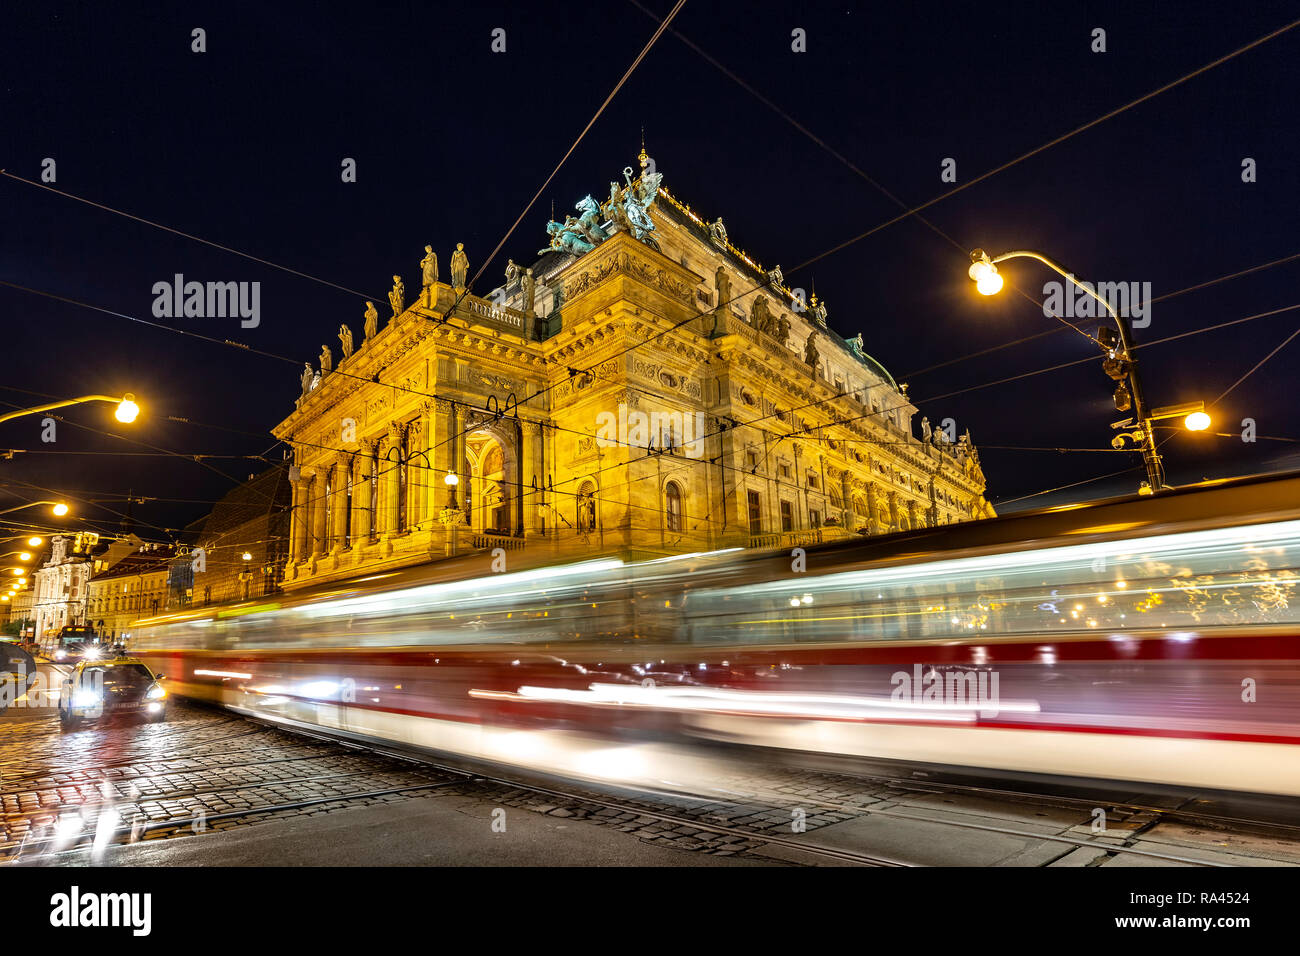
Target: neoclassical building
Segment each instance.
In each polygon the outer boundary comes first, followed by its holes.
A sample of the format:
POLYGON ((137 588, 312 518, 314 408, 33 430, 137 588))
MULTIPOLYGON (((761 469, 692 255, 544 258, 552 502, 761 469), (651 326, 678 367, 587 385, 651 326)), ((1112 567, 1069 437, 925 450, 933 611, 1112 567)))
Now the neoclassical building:
POLYGON ((826 304, 786 285, 778 266, 767 269, 731 242, 721 218, 709 223, 668 191, 643 149, 638 174, 629 166, 602 201, 587 195, 565 221, 548 224, 549 244, 528 267, 508 264, 505 283, 482 296, 466 291, 470 264, 459 246, 444 282, 432 252, 421 263, 421 287, 410 302, 397 276, 384 323, 369 302, 358 345, 347 327, 339 329, 340 360, 322 348, 320 369, 305 368, 297 407, 272 431, 294 448, 290 552, 283 580, 288 589, 426 561, 506 552, 514 567, 585 555, 653 556, 726 547, 787 547, 856 534, 878 534, 992 516, 978 454, 969 437, 923 423, 916 438, 908 390, 863 349, 862 335, 845 341, 828 326, 826 304))

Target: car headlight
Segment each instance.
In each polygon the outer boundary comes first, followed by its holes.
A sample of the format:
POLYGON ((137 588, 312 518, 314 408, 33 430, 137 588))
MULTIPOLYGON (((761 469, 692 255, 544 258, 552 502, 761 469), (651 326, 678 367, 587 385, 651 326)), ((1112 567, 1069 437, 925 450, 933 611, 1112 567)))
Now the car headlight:
POLYGON ((93 648, 87 648, 84 653, 84 658, 88 660, 97 660, 100 656, 100 649, 91 647, 93 648))
POLYGON ((74 692, 72 699, 72 706, 79 708, 88 708, 98 706, 101 701, 100 695, 96 691, 83 689, 74 692))
POLYGON ((167 691, 161 686, 156 684, 146 693, 146 699, 151 700, 163 700, 167 695, 167 691))
POLYGON ((66 658, 67 654, 63 649, 59 649, 55 651, 55 658, 58 660, 62 660, 66 658))

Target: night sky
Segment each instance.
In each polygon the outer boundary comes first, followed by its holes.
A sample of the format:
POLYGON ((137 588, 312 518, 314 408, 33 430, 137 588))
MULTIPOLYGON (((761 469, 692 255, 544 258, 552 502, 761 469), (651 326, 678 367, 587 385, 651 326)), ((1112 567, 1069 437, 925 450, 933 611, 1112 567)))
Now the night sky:
MULTIPOLYGON (((391 274, 401 272, 411 297, 425 243, 433 243, 445 276, 451 249, 463 241, 475 273, 653 33, 657 22, 630 0, 594 4, 186 4, 184 10, 133 10, 129 5, 40 3, 10 8, 0 50, 0 168, 38 182, 45 157, 57 160, 56 188, 323 280, 295 275, 1 176, 0 280, 152 323, 153 283, 172 279, 261 282, 261 326, 244 330, 237 319, 162 319, 171 326, 282 356, 284 362, 0 285, 6 348, 0 394, 5 410, 78 394, 134 392, 145 410, 136 426, 118 426, 107 404, 69 410, 54 443, 42 443, 39 415, 0 425, 0 447, 28 450, 0 464, 1 507, 59 493, 79 500, 76 527, 115 531, 129 494, 154 500, 132 507, 142 538, 164 541, 249 474, 284 456, 268 430, 292 411, 302 369, 346 320, 359 337, 365 297, 385 316, 391 274), (357 159, 357 183, 341 182, 342 158, 357 159), (207 53, 191 53, 192 28, 206 29, 207 53), (490 52, 495 27, 506 30, 506 53, 490 52)), ((978 295, 966 274, 969 250, 1041 249, 1089 280, 1150 282, 1155 297, 1300 253, 1300 148, 1295 111, 1300 75, 1300 26, 924 210, 872 234, 800 270, 796 267, 898 215, 902 207, 832 154, 833 150, 910 207, 956 188, 940 179, 942 159, 955 158, 958 186, 1296 20, 1293 3, 1065 4, 719 4, 690 0, 623 87, 474 288, 482 295, 499 283, 507 257, 528 262, 543 245, 552 199, 561 215, 586 193, 601 195, 646 142, 668 189, 706 218, 724 217, 732 240, 766 266, 782 265, 789 286, 816 287, 839 334, 864 333, 865 349, 891 371, 933 423, 952 416, 980 447, 990 499, 1002 510, 1134 491, 1142 475, 1138 456, 1110 451, 1111 387, 1097 360, 948 397, 940 396, 1099 354, 1069 329, 938 368, 931 367, 1062 326, 1036 305, 1053 274, 1025 259, 1004 266, 1009 288, 992 300, 978 295), (822 141, 820 146, 683 42, 685 37, 822 141), (1130 468, 1128 474, 1030 498, 1026 496, 1130 468), (1090 52, 1093 28, 1105 28, 1107 53, 1090 52), (806 30, 807 53, 791 52, 793 29, 806 30), (1257 161, 1257 182, 1242 183, 1243 158, 1257 161)), ((1221 437, 1176 435, 1163 446, 1171 483, 1297 467, 1297 340, 1278 353, 1212 409, 1221 437), (1242 418, 1256 418, 1259 441, 1240 441, 1242 418)), ((1217 397, 1300 327, 1300 308, 1139 351, 1148 399, 1156 405, 1217 397)), ((1155 303, 1139 344, 1300 303, 1299 259, 1155 303)), ((672 8, 667 0, 638 0, 658 16, 672 8)))

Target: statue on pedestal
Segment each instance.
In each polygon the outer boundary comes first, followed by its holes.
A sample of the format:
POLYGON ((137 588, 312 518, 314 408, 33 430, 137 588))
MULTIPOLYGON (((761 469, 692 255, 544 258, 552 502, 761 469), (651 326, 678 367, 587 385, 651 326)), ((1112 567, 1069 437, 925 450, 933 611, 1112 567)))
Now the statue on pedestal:
POLYGON ((814 291, 811 302, 810 315, 819 325, 825 327, 827 319, 827 309, 824 303, 820 304, 814 291))
POLYGON ((815 332, 811 332, 808 337, 805 347, 804 358, 805 363, 809 365, 813 373, 816 374, 816 368, 819 362, 820 356, 815 344, 818 334, 815 332))
POLYGON ((466 289, 466 280, 468 269, 468 259, 463 250, 463 243, 457 243, 456 251, 452 254, 450 266, 453 286, 458 293, 466 289))
POLYGON ((717 308, 724 309, 730 304, 731 298, 731 285, 729 276, 724 267, 720 265, 717 269, 715 275, 715 281, 718 292, 718 297, 717 308))
POLYGON ((321 377, 328 375, 332 370, 332 353, 327 345, 323 345, 320 357, 320 363, 321 377))
POLYGON ((772 319, 769 311, 766 297, 761 295, 756 297, 751 310, 750 321, 752 327, 758 332, 767 333, 771 331, 772 319))
POLYGON ((393 278, 394 284, 393 288, 388 295, 393 314, 391 318, 395 318, 401 314, 404 308, 404 286, 401 277, 394 274, 393 278))
POLYGON ((782 315, 776 324, 776 330, 772 333, 780 342, 783 346, 787 343, 791 327, 787 314, 782 315))
POLYGON ((364 335, 363 344, 373 338, 377 332, 378 313, 372 301, 366 301, 367 308, 365 312, 364 331, 364 335))
POLYGON ((781 267, 778 265, 766 274, 772 287, 777 290, 781 289, 784 283, 784 279, 781 267))
POLYGON ((348 358, 353 354, 354 346, 351 330, 347 324, 341 324, 338 336, 341 343, 342 359, 344 360, 348 358))
POLYGON ((926 416, 922 418, 921 426, 922 440, 925 444, 931 442, 932 432, 932 428, 926 416))
POLYGON ((533 314, 535 301, 535 284, 532 268, 526 269, 522 279, 523 303, 522 311, 529 315, 533 314))
POLYGON ((425 245, 426 256, 421 260, 420 267, 421 265, 423 287, 427 288, 438 282, 439 274, 437 255, 433 252, 431 245, 425 245))
POLYGON ((311 390, 313 379, 313 370, 310 363, 304 363, 304 370, 301 376, 302 397, 306 397, 311 390))

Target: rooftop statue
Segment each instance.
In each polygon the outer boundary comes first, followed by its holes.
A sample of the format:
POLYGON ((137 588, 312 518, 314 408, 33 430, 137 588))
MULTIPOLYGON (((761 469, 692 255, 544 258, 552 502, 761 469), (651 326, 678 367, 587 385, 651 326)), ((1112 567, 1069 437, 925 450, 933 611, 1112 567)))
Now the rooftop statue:
POLYGON ((720 246, 726 246, 728 243, 728 236, 726 228, 720 216, 710 227, 710 236, 713 242, 720 246))
POLYGON ((400 315, 404 307, 404 286, 401 277, 396 275, 393 278, 394 285, 388 295, 394 319, 400 315))
POLYGON ((323 345, 320 357, 320 369, 322 378, 327 375, 332 371, 332 354, 327 344, 323 345))
POLYGON ((366 301, 367 308, 364 314, 365 319, 364 324, 364 335, 363 344, 375 336, 377 332, 378 313, 372 301, 366 301))
POLYGON ((561 251, 580 256, 590 251, 617 231, 626 231, 638 240, 658 249, 655 224, 647 211, 657 197, 663 174, 646 171, 634 179, 631 166, 623 170, 625 185, 612 180, 608 199, 600 204, 589 194, 574 204, 580 216, 567 216, 563 224, 553 220, 546 226, 550 241, 548 248, 539 251, 539 255, 552 251, 561 251))
POLYGON ((505 278, 507 287, 519 278, 520 272, 520 267, 512 261, 514 260, 509 258, 505 272, 505 278))
POLYGON ((814 374, 820 359, 819 353, 816 347, 815 343, 818 333, 812 331, 808 337, 805 347, 804 360, 811 368, 814 374))
POLYGON ((547 249, 539 250, 539 256, 551 251, 560 251, 579 256, 594 249, 594 245, 586 240, 574 227, 554 221, 547 223, 546 229, 551 238, 550 244, 547 249))
POLYGON ((310 363, 304 363, 304 370, 300 379, 303 397, 305 398, 311 390, 313 382, 313 370, 310 363))
POLYGON ((820 303, 814 291, 809 312, 812 318, 820 325, 825 327, 827 319, 827 310, 824 303, 820 303))
POLYGON ((523 294, 523 306, 522 310, 525 314, 530 315, 534 314, 535 298, 535 282, 532 268, 527 268, 521 281, 521 286, 523 294))
POLYGON ((784 278, 781 268, 779 264, 767 273, 768 279, 773 288, 779 290, 784 284, 784 278))
POLYGON ((353 337, 350 328, 347 324, 341 324, 338 335, 341 343, 342 358, 347 359, 353 354, 354 348, 353 337))
POLYGON ((766 297, 760 295, 756 297, 751 310, 750 321, 751 325, 756 331, 769 334, 775 331, 775 324, 769 310, 766 297))
POLYGON ((463 250, 463 243, 457 243, 456 249, 451 258, 451 271, 453 287, 459 292, 466 288, 466 280, 468 269, 468 259, 463 250))
POLYGON ((428 287, 438 282, 439 276, 438 260, 436 255, 433 251, 431 245, 425 245, 426 255, 420 264, 422 272, 423 287, 428 287))
POLYGON ((609 234, 601 225, 602 218, 601 206, 589 194, 574 205, 581 215, 570 223, 565 224, 582 234, 584 238, 594 246, 609 238, 609 234))
POLYGON ((845 340, 850 349, 856 356, 863 357, 863 335, 860 333, 854 337, 845 340))

